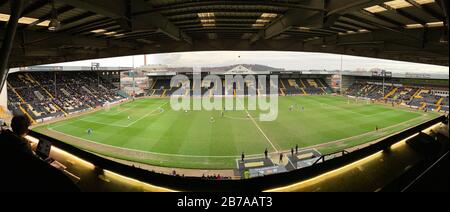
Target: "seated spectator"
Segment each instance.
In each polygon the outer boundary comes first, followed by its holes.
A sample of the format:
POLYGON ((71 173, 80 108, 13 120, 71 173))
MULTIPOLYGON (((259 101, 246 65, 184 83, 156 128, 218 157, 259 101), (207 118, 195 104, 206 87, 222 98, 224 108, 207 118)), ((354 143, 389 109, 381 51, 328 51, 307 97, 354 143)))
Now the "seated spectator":
POLYGON ((23 116, 15 116, 11 121, 11 128, 13 132, 6 130, 3 131, 2 134, 5 139, 5 140, 2 141, 2 144, 7 146, 9 150, 14 150, 14 151, 30 155, 35 155, 32 151, 31 145, 29 141, 23 137, 27 136, 28 130, 29 125, 30 127, 30 122, 27 117, 23 116))
POLYGON ((59 170, 35 156, 31 149, 29 143, 24 137, 28 132, 29 122, 26 117, 20 116, 16 116, 12 119, 11 126, 14 132, 7 130, 3 131, 0 135, 0 167, 2 167, 2 173, 0 176, 0 191, 80 191, 67 176, 59 170))

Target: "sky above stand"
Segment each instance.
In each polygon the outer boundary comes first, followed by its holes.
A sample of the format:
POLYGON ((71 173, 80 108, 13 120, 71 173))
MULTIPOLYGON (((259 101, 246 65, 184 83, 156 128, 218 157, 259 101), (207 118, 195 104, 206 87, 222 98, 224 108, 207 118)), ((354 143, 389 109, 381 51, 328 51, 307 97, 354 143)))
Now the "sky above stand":
MULTIPOLYGON (((388 60, 342 55, 322 53, 294 52, 260 51, 206 51, 202 52, 193 52, 173 53, 151 54, 147 54, 147 64, 163 64, 172 67, 207 67, 222 66, 238 64, 259 64, 279 68, 284 68, 288 70, 341 70, 341 57, 342 59, 342 69, 354 71, 359 70, 370 70, 374 68, 384 69, 388 71, 406 73, 424 73, 443 74, 448 75, 449 68, 445 66, 440 66, 407 62, 388 60)), ((92 62, 98 62, 102 66, 141 67, 144 63, 144 55, 137 55, 135 56, 130 56, 100 59, 53 64, 48 65, 75 66, 90 66, 92 62)))

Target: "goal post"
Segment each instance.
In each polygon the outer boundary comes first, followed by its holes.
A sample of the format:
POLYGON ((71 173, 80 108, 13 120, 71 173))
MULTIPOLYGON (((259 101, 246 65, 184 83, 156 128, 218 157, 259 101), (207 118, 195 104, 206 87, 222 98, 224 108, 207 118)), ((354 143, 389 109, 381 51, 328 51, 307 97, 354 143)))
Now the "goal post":
POLYGON ((111 109, 111 104, 108 100, 104 105, 105 110, 108 111, 111 109))

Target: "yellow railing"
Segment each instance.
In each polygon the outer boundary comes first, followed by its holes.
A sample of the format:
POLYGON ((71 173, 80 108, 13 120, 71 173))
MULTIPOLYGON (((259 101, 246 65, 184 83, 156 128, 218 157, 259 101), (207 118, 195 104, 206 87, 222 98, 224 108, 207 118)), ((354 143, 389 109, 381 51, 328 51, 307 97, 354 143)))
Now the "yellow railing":
POLYGON ((301 89, 303 93, 303 94, 307 95, 308 94, 302 87, 301 89))
POLYGON ((36 123, 36 122, 26 110, 20 105, 19 104, 19 108, 29 119, 30 120, 31 120, 33 124, 36 123))
POLYGON ((422 106, 419 108, 420 110, 424 109, 427 105, 427 104, 422 102, 422 106))
POLYGON ((398 89, 397 87, 395 88, 389 92, 389 93, 385 95, 384 99, 386 99, 390 96, 394 94, 398 89))
POLYGON ((411 100, 415 98, 416 98, 416 96, 420 93, 421 89, 419 89, 412 95, 411 100))
POLYGON ((282 80, 280 78, 280 81, 282 85, 283 88, 285 89, 286 88, 282 80))
POLYGON ((441 97, 436 104, 436 106, 440 106, 440 105, 444 99, 445 98, 441 97))
POLYGON ((22 103, 27 103, 25 101, 15 89, 8 83, 7 82, 7 86, 11 87, 10 88, 17 96, 22 103))
POLYGON ((306 87, 302 79, 300 79, 300 81, 302 85, 303 89, 304 88, 306 87))
POLYGON ((316 82, 318 82, 319 86, 324 87, 325 87, 323 83, 322 84, 321 80, 317 79, 316 82))
POLYGON ((156 78, 152 85, 150 89, 154 89, 155 84, 156 85, 157 80, 156 78))

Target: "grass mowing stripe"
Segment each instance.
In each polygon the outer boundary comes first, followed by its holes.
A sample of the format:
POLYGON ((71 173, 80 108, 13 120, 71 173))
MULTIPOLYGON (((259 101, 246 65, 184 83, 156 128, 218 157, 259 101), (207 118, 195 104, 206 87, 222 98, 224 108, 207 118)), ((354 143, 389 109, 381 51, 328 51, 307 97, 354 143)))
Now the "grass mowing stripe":
POLYGON ((49 132, 64 141, 64 135, 71 138, 71 144, 78 146, 82 144, 84 149, 113 157, 163 166, 191 168, 210 168, 214 169, 229 168, 235 168, 235 160, 244 151, 248 157, 260 157, 266 147, 277 151, 287 150, 299 143, 300 150, 320 145, 322 150, 333 151, 376 140, 430 119, 438 115, 431 113, 423 113, 406 109, 375 104, 347 103, 345 98, 337 96, 312 96, 284 97, 279 98, 279 114, 277 120, 270 122, 257 122, 254 118, 259 114, 267 111, 227 111, 222 118, 219 111, 174 111, 167 107, 168 99, 141 99, 125 103, 110 111, 102 110, 52 124, 40 126, 44 133, 49 132), (135 123, 127 127, 116 127, 107 124, 126 125, 132 121, 135 123), (298 105, 300 109, 289 111, 290 105, 298 105), (155 107, 164 107, 164 113, 157 113, 155 107), (87 128, 92 128, 94 133, 89 137, 86 132, 87 128), (76 118, 95 121, 99 123, 90 123, 76 118), (117 115, 118 108, 122 110, 131 109, 117 115), (210 117, 215 117, 215 123, 210 123, 210 117), (379 133, 374 133, 375 126, 379 127, 379 133), (119 154, 111 148, 119 148, 119 154), (109 148, 96 149, 95 146, 109 148), (122 152, 130 152, 129 156, 122 152), (91 147, 85 147, 91 142, 91 147), (127 116, 133 117, 130 121, 127 116), (45 129, 46 126, 53 131, 45 129), (305 108, 302 112, 301 105, 305 108))

